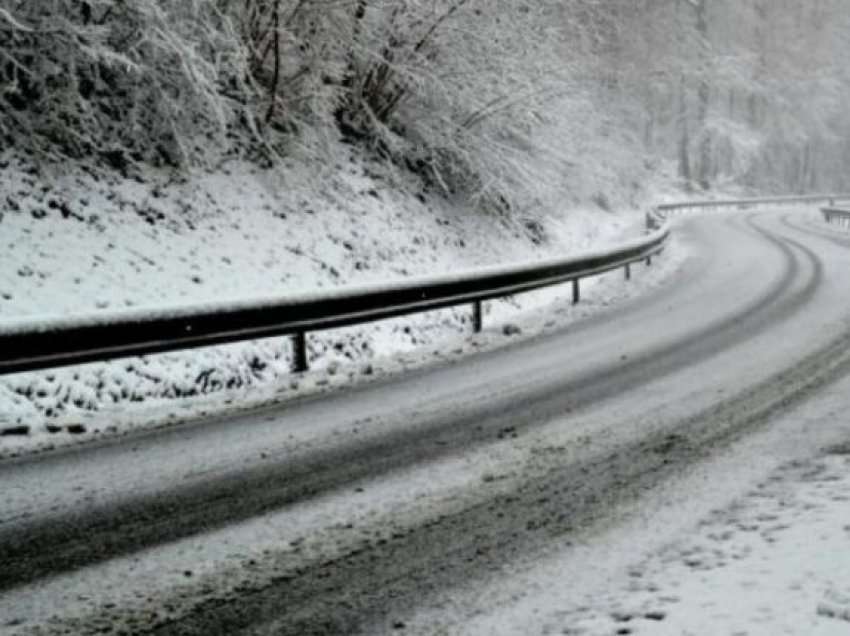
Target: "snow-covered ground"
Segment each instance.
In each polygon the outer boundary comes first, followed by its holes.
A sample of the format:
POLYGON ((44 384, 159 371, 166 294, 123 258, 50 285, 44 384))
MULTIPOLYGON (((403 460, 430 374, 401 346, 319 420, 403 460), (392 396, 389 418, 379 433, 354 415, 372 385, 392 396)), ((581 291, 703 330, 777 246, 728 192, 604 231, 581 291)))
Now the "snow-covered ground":
MULTIPOLYGON (((554 535, 544 554, 527 561, 506 554, 504 567, 469 583, 423 593, 423 607, 404 617, 405 633, 507 634, 837 634, 846 632, 847 497, 850 429, 845 414, 850 378, 843 377, 793 408, 783 409, 769 425, 685 469, 634 501, 615 506, 608 521, 560 540, 554 535)), ((682 419, 753 377, 768 358, 764 374, 795 358, 792 334, 803 325, 816 325, 815 343, 833 342, 831 331, 842 328, 835 291, 841 285, 831 277, 819 297, 832 299, 826 311, 813 303, 769 333, 763 333, 677 377, 663 377, 639 388, 643 403, 627 390, 577 415, 542 423, 533 431, 507 440, 497 437, 467 453, 449 453, 432 462, 408 466, 328 492, 292 506, 148 549, 143 556, 128 554, 10 591, 0 602, 0 616, 8 616, 9 634, 39 633, 36 624, 51 624, 57 630, 106 625, 120 626, 120 621, 150 616, 151 609, 178 617, 198 600, 266 584, 294 559, 328 559, 362 542, 379 541, 434 518, 467 509, 500 493, 515 493, 510 484, 544 475, 549 466, 617 447, 629 435, 639 439, 668 419, 682 419), (661 408, 651 404, 662 395, 669 396, 661 408)), ((248 459, 282 454, 264 435, 272 434, 291 457, 349 434, 360 437, 396 428, 397 418, 364 418, 355 409, 326 418, 307 413, 282 427, 274 415, 254 414, 249 436, 232 427, 216 426, 218 437, 200 439, 189 466, 173 447, 153 450, 170 459, 151 472, 151 458, 142 453, 134 464, 115 447, 106 447, 97 459, 107 462, 111 479, 76 471, 65 480, 50 479, 50 488, 25 488, 25 469, 6 500, 13 518, 31 506, 44 512, 106 499, 113 484, 132 483, 136 495, 159 483, 208 478, 238 446, 248 459)), ((605 351, 605 340, 591 340, 595 356, 605 351)), ((690 295, 706 291, 691 283, 683 285, 690 295)), ((610 342, 608 355, 620 351, 619 342, 610 342)), ((452 409, 448 401, 436 400, 435 408, 452 409)), ((43 480, 34 465, 28 478, 43 480)), ((677 303, 699 313, 696 303, 677 303)))
MULTIPOLYGON (((18 156, 7 152, 0 165, 0 241, 3 251, 0 273, 0 323, 35 317, 292 293, 429 274, 455 272, 473 267, 563 256, 636 236, 643 231, 643 211, 636 208, 616 214, 599 209, 521 211, 510 216, 476 212, 422 190, 417 183, 351 151, 334 166, 295 162, 271 171, 235 161, 216 171, 184 176, 150 172, 126 178, 81 167, 46 178, 18 156)), ((662 280, 675 260, 669 258, 648 277, 641 271, 630 286, 617 274, 586 282, 582 307, 570 308, 566 286, 486 304, 484 336, 470 337, 471 311, 461 307, 312 335, 308 341, 313 372, 297 377, 290 373, 291 341, 281 338, 0 378, 0 430, 18 434, 0 436, 0 456, 80 441, 141 426, 156 426, 213 412, 283 400, 458 355, 551 328, 662 280)))
POLYGON ((715 458, 697 463, 657 490, 623 506, 609 525, 561 546, 555 542, 545 561, 508 569, 486 585, 455 592, 450 602, 442 596, 408 620, 408 633, 433 633, 434 624, 443 626, 446 634, 611 636, 623 634, 698 636, 705 634, 772 636, 776 634, 834 636, 850 634, 850 421, 846 416, 846 397, 850 388, 850 376, 777 418, 770 427, 742 440, 715 458), (467 604, 485 606, 471 620, 467 604))
POLYGON ((600 604, 580 608, 563 617, 572 625, 561 634, 633 634, 684 635, 709 633, 762 635, 777 634, 846 635, 850 630, 850 586, 847 556, 850 544, 850 445, 839 446, 817 459, 784 465, 731 505, 708 516, 691 533, 643 563, 632 565, 630 579, 612 587, 600 604))
MULTIPOLYGON (((780 418, 767 431, 741 441, 726 455, 701 464, 616 520, 610 529, 565 546, 555 545, 545 563, 523 564, 475 589, 452 591, 457 607, 487 598, 487 610, 473 616, 461 611, 461 628, 442 604, 427 607, 407 623, 412 632, 424 624, 423 633, 432 633, 434 610, 449 626, 445 633, 682 634, 846 633, 850 620, 850 590, 845 582, 850 523, 846 505, 850 474, 850 449, 845 445, 850 433, 844 416, 850 380, 846 378, 780 418)), ((403 489, 392 474, 365 493, 335 493, 322 498, 300 526, 287 514, 267 515, 157 548, 143 566, 132 555, 88 568, 94 579, 128 581, 127 589, 111 591, 119 608, 162 602, 145 589, 162 589, 161 595, 172 595, 174 586, 187 586, 186 577, 217 576, 213 556, 236 562, 251 560, 253 576, 265 576, 262 546, 302 546, 302 536, 318 537, 317 526, 344 536, 350 528, 336 527, 341 506, 365 516, 365 504, 378 502, 383 517, 369 520, 370 526, 392 528, 382 520, 397 519, 422 496, 459 507, 488 489, 504 488, 504 482, 493 478, 492 466, 499 462, 529 468, 524 459, 534 448, 522 440, 503 445, 495 441, 475 456, 446 457, 436 471, 433 465, 411 468, 403 489), (452 482, 453 491, 441 492, 442 482, 452 482)), ((116 431, 198 414, 204 409, 217 410, 246 395, 244 388, 198 396, 185 411, 166 399, 145 399, 143 420, 123 403, 89 416, 93 422, 125 412, 123 419, 110 420, 116 431)), ((3 607, 14 622, 19 612, 48 617, 53 611, 71 619, 90 592, 88 583, 74 583, 70 574, 39 584, 38 594, 8 596, 3 607)), ((577 311, 586 313, 663 281, 688 254, 674 241, 671 252, 649 271, 637 273, 633 285, 624 284, 621 273, 603 277, 577 311)), ((502 306, 525 336, 561 325, 579 314, 550 293, 534 295, 521 307, 502 306), (535 303, 547 303, 546 311, 534 312, 535 303)), ((460 327, 437 335, 453 342, 439 353, 441 359, 507 342, 502 326, 506 314, 490 315, 490 331, 474 338, 460 327)), ((335 372, 329 363, 305 377, 288 376, 283 397, 358 379, 341 365, 335 372)), ((373 353, 370 378, 436 357, 430 346, 409 348, 395 357, 373 353)), ((7 452, 74 436, 34 434, 5 441, 7 452)), ((248 403, 276 399, 281 383, 260 381, 248 395, 248 403)), ((529 442, 551 445, 557 442, 555 422, 529 442)), ((718 373, 707 373, 692 383, 725 382, 718 373)), ((572 437, 582 432, 574 421, 560 433, 572 437)), ((690 397, 711 400, 714 392, 701 389, 690 397)), ((610 234, 627 233, 632 227, 626 220, 610 234)), ((626 404, 613 410, 629 414, 635 406, 626 404)), ((598 424, 597 413, 589 413, 586 425, 598 424)), ((835 281, 823 294, 835 299, 835 281)), ((210 447, 211 458, 217 457, 221 447, 210 447)), ((349 365, 359 370, 365 362, 359 359, 349 365)), ((304 429, 317 434, 312 420, 304 429)), ((95 490, 82 488, 80 498, 95 490)))

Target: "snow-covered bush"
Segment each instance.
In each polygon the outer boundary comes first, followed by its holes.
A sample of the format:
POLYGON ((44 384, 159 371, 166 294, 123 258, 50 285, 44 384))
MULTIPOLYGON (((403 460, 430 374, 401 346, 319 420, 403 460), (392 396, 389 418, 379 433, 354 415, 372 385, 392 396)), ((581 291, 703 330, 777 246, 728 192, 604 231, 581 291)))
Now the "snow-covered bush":
POLYGON ((539 178, 541 161, 551 162, 555 175, 567 169, 551 154, 553 129, 574 126, 564 115, 586 101, 568 77, 577 64, 577 51, 564 46, 564 7, 558 1, 458 0, 341 0, 317 3, 300 0, 61 0, 38 2, 0 1, 0 140, 51 158, 99 156, 121 169, 130 161, 174 165, 209 162, 220 152, 255 148, 284 153, 294 146, 319 154, 341 135, 421 175, 427 183, 443 193, 458 194, 504 210, 529 206, 547 186, 539 178))
POLYGON ((135 0, 131 3, 106 0, 41 0, 37 2, 2 0, 0 6, 0 133, 4 143, 27 147, 49 157, 100 155, 118 167, 135 160, 174 165, 204 158, 212 134, 224 138, 228 131, 241 126, 250 130, 252 123, 250 76, 245 72, 247 60, 230 22, 217 3, 209 0, 135 0))

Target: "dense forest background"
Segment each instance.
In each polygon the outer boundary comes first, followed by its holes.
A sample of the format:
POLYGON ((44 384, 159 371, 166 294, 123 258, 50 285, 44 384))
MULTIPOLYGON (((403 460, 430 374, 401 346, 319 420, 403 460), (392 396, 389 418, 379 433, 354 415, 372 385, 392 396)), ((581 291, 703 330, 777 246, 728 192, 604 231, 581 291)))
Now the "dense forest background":
POLYGON ((744 189, 780 192, 846 189, 850 184, 844 165, 850 157, 850 64, 850 13, 844 0, 356 0, 0 0, 0 145, 26 151, 44 161, 92 157, 124 172, 134 166, 214 166, 232 156, 268 163, 302 154, 333 160, 341 141, 378 155, 400 170, 414 172, 432 189, 502 210, 562 200, 594 200, 606 208, 608 193, 640 189, 649 176, 665 173, 683 190, 744 189))

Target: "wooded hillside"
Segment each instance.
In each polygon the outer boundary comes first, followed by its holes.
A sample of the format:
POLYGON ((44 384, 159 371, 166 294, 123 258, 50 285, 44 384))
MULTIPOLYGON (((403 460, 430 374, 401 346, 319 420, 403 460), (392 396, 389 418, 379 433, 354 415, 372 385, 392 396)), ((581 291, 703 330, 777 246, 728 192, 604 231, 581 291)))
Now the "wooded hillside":
POLYGON ((0 0, 0 144, 30 151, 45 160, 94 156, 123 171, 134 165, 215 165, 226 156, 248 156, 263 161, 304 153, 332 158, 340 138, 382 155, 399 168, 416 172, 432 188, 499 209, 515 209, 568 198, 606 204, 611 191, 637 190, 648 176, 666 169, 688 190, 738 186, 775 192, 845 189, 850 183, 843 165, 850 156, 850 119, 844 114, 850 97, 850 16, 841 0, 320 0, 0 0))

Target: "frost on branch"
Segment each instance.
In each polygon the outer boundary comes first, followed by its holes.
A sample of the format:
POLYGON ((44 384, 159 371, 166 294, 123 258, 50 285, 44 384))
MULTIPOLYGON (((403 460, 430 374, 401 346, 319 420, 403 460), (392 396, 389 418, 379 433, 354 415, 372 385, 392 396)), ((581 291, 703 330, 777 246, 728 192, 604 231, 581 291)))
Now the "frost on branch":
POLYGON ((49 158, 97 156, 121 169, 133 161, 176 166, 214 161, 213 149, 243 152, 247 149, 285 153, 291 143, 315 152, 340 136, 385 155, 403 170, 414 169, 439 191, 505 202, 505 192, 516 198, 531 173, 526 164, 553 98, 564 94, 562 71, 568 67, 553 44, 558 34, 541 29, 559 3, 468 0, 337 0, 321 3, 304 0, 48 0, 38 2, 0 0, 0 140, 49 158))
POLYGON ((250 85, 246 76, 244 54, 229 22, 216 3, 203 0, 137 0, 131 3, 103 0, 42 0, 35 2, 0 0, 0 133, 4 144, 18 144, 47 157, 101 155, 119 168, 131 160, 173 165, 203 159, 211 135, 223 137, 232 129, 252 124, 249 108, 250 85))

